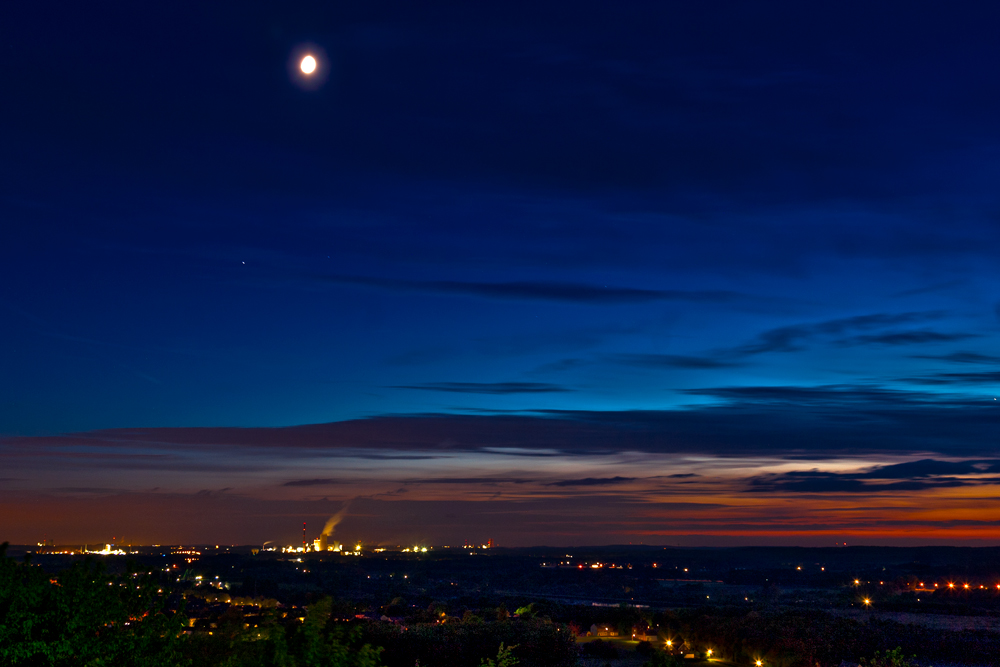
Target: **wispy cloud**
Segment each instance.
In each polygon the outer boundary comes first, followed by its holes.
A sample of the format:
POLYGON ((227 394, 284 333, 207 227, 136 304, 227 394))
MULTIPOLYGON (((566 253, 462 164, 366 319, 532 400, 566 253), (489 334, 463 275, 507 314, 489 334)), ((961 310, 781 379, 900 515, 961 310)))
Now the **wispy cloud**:
POLYGON ((678 301, 704 303, 727 303, 749 300, 754 297, 736 292, 721 290, 660 290, 566 282, 544 281, 481 282, 469 281, 424 281, 341 275, 312 275, 311 280, 333 284, 352 285, 400 291, 413 291, 472 296, 497 299, 532 300, 555 301, 582 304, 601 305, 644 303, 659 301, 678 301))
POLYGON ((439 382, 414 385, 397 385, 389 388, 456 393, 497 395, 572 392, 572 389, 553 384, 537 382, 510 382, 488 383, 460 382, 439 382))
POLYGON ((634 481, 637 478, 616 476, 609 478, 595 478, 569 479, 548 483, 548 486, 563 487, 578 487, 599 486, 618 485, 634 481))
POLYGON ((926 459, 877 467, 857 472, 845 473, 814 470, 790 472, 757 476, 748 480, 748 492, 836 493, 869 494, 889 492, 911 492, 939 488, 952 488, 966 486, 977 486, 1000 483, 1000 477, 983 475, 1000 471, 1000 462, 994 460, 957 462, 926 459))
POLYGON ((623 354, 608 355, 609 360, 615 363, 632 366, 647 368, 712 369, 736 367, 742 364, 731 359, 709 356, 698 356, 655 354, 623 354))
POLYGON ((311 479, 307 479, 291 480, 286 482, 281 486, 290 487, 296 487, 319 486, 332 485, 342 483, 342 481, 332 478, 315 478, 311 479))
POLYGON ((910 336, 909 342, 935 342, 957 339, 933 332, 892 332, 873 337, 867 342, 860 337, 842 338, 852 332, 884 328, 938 319, 945 315, 940 310, 902 313, 880 313, 828 320, 823 322, 782 326, 764 332, 748 343, 728 350, 728 354, 740 357, 777 352, 794 352, 804 350, 807 343, 820 339, 834 340, 840 344, 856 344, 874 343, 891 344, 895 339, 899 345, 910 336), (921 341, 917 340, 922 333, 925 339, 921 341))
POLYGON ((964 285, 968 281, 960 280, 951 280, 902 291, 889 295, 893 298, 902 298, 949 290, 964 285))
POLYGON ((748 491, 764 493, 784 492, 816 494, 839 493, 872 494, 890 492, 912 492, 938 488, 948 488, 964 486, 964 482, 957 480, 925 481, 908 481, 881 483, 868 483, 861 480, 848 479, 829 473, 818 473, 810 477, 803 473, 789 473, 782 476, 753 480, 748 491))
POLYGON ((57 492, 68 493, 95 494, 106 494, 123 493, 122 489, 109 488, 105 487, 60 487, 52 490, 57 492))
POLYGON ((444 477, 440 478, 431 478, 413 479, 403 480, 408 484, 422 484, 426 485, 441 484, 462 484, 485 485, 510 484, 523 484, 530 483, 532 480, 524 478, 504 477, 444 477))
POLYGON ((1000 357, 991 355, 987 355, 968 351, 958 351, 949 354, 939 355, 912 355, 912 358, 951 362, 951 363, 970 364, 996 364, 1000 363, 1000 357))
POLYGON ((553 372, 563 372, 585 366, 588 362, 582 359, 576 358, 567 358, 544 364, 531 371, 532 374, 543 374, 553 372))
POLYGON ((903 380, 914 384, 937 385, 969 385, 1000 384, 1000 371, 983 372, 945 373, 939 373, 926 376, 907 378, 903 380))
POLYGON ((843 346, 868 345, 879 345, 894 346, 952 342, 977 337, 977 334, 954 332, 941 332, 929 330, 912 330, 908 331, 849 337, 836 341, 836 344, 843 346))

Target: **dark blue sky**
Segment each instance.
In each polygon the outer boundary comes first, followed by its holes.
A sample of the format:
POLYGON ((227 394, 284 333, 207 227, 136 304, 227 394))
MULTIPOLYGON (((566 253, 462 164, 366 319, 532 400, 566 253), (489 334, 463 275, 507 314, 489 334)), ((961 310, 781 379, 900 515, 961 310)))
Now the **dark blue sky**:
MULTIPOLYGON (((465 3, 237 3, 7 4, 0 11, 0 419, 1 453, 18 468, 25 436, 137 427, 273 427, 419 414, 475 416, 467 442, 488 441, 510 413, 569 426, 604 418, 603 451, 694 451, 722 457, 753 450, 778 467, 747 472, 748 488, 789 489, 812 481, 758 477, 842 460, 823 474, 927 459, 956 462, 992 456, 1000 423, 993 415, 1000 371, 1000 45, 995 36, 1000 10, 983 3, 954 6, 920 3, 504 3, 491 7, 465 3), (297 85, 288 63, 305 48, 319 55, 325 82, 311 91, 297 85), (636 440, 636 429, 651 429, 652 450, 636 440)), ((43 494, 54 488, 121 489, 77 481, 63 488, 27 463, 5 483, 43 494)), ((503 446, 575 454, 571 441, 555 446, 541 428, 523 426, 503 446)), ((866 468, 837 488, 874 487, 866 468)), ((370 446, 416 446, 398 435, 370 446)), ((503 465, 470 461, 467 466, 501 474, 503 465)), ((445 425, 429 442, 446 443, 455 436, 445 425)))

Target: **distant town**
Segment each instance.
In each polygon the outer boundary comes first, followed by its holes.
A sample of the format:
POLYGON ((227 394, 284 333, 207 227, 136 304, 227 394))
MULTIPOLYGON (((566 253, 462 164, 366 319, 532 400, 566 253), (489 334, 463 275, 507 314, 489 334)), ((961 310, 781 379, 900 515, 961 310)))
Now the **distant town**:
MULTIPOLYGON (((774 666, 859 664, 879 651, 899 648, 917 664, 992 665, 1000 651, 1000 549, 847 547, 706 549, 644 546, 503 548, 488 539, 453 545, 369 545, 316 538, 292 545, 131 545, 116 539, 99 545, 60 545, 49 542, 7 548, 6 559, 35 566, 56 577, 87 561, 99 563, 112 577, 151 580, 167 605, 185 618, 179 634, 191 641, 212 643, 223 633, 231 641, 234 623, 247 631, 269 625, 303 624, 320 601, 329 606, 329 621, 353 628, 367 644, 383 647, 382 664, 410 667, 408 655, 433 645, 435 633, 457 633, 475 644, 517 646, 524 664, 640 665, 669 659, 694 664, 709 662, 774 666)), ((480 647, 484 660, 497 651, 480 647)))

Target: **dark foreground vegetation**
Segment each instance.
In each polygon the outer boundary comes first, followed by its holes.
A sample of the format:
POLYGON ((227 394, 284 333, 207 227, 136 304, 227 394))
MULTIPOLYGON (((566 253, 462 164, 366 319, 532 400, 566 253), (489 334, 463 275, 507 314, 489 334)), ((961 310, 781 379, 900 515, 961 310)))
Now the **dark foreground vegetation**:
MULTIPOLYGON (((82 558, 52 572, 29 559, 21 563, 0 551, 0 667, 12 666, 289 667, 571 667, 578 664, 593 667, 671 667, 703 665, 710 648, 714 664, 774 667, 837 667, 845 661, 871 667, 896 667, 964 664, 1000 667, 1000 635, 984 629, 948 630, 898 623, 868 614, 784 606, 761 590, 758 604, 671 607, 600 606, 518 597, 484 588, 455 593, 451 599, 428 599, 409 578, 390 577, 365 598, 344 594, 345 586, 318 587, 314 590, 277 586, 255 560, 256 579, 245 578, 232 595, 220 584, 201 586, 211 573, 185 579, 172 569, 119 561, 113 573, 96 561, 82 558), (597 625, 617 636, 600 639, 585 636, 597 625), (266 590, 271 597, 249 594, 248 589, 266 590), (409 592, 409 603, 399 594, 409 592)), ((239 564, 227 559, 225 567, 235 573, 239 564)), ((287 566, 301 575, 302 562, 287 566)), ((342 583, 331 569, 331 581, 342 583)))
POLYGON ((230 614, 212 632, 186 635, 187 619, 182 598, 165 594, 151 575, 133 571, 117 577, 108 576, 100 565, 87 559, 53 576, 29 564, 18 564, 0 551, 0 665, 71 667, 172 667, 186 665, 242 666, 271 665, 287 667, 374 667, 379 664, 379 650, 357 642, 359 631, 331 624, 329 599, 314 604, 302 620, 281 618, 279 613, 265 613, 253 627, 242 615, 230 614))

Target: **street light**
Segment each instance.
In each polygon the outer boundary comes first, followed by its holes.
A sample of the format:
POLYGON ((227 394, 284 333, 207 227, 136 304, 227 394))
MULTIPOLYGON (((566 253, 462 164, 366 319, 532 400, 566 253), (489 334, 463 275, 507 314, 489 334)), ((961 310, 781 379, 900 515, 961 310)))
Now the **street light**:
POLYGON ((756 667, 762 667, 763 663, 762 660, 758 659, 755 662, 756 667))
POLYGON ((871 605, 871 601, 869 598, 865 598, 863 601, 863 602, 866 607, 870 607, 871 605))
POLYGON ((712 649, 708 649, 706 653, 707 657, 710 658, 712 657, 713 651, 712 649))

